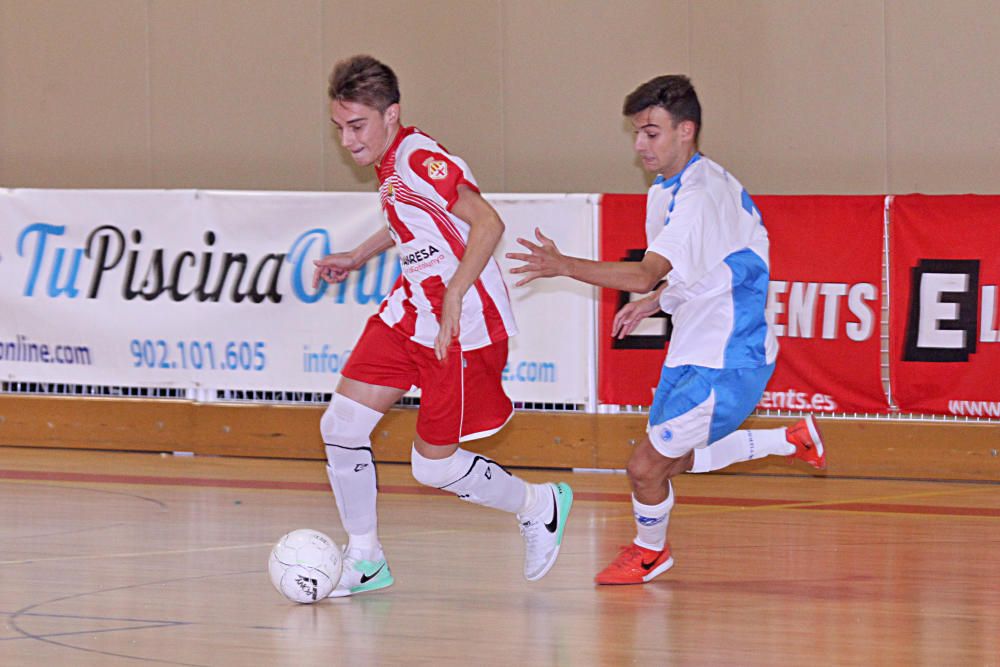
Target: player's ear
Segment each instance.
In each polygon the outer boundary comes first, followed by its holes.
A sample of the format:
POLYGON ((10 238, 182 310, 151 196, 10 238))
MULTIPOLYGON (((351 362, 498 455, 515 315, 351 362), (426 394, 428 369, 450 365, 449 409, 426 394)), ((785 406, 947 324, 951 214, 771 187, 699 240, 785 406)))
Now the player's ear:
POLYGON ((690 120, 685 120, 680 123, 681 135, 684 140, 694 140, 696 126, 694 122, 690 120))
POLYGON ((400 108, 398 103, 394 103, 387 107, 383 115, 385 119, 388 123, 394 123, 398 121, 400 113, 400 108))

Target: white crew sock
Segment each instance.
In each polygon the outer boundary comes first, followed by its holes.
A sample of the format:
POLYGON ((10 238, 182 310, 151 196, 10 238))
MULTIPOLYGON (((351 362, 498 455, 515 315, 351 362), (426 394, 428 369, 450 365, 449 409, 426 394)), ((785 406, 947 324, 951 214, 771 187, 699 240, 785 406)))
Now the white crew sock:
POLYGON ((645 505, 632 496, 633 509, 637 530, 637 536, 633 542, 639 546, 655 551, 662 551, 665 546, 670 513, 674 503, 674 495, 671 484, 668 479, 668 496, 664 501, 656 505, 645 505))
POLYGON ((362 560, 380 560, 382 556, 382 548, 376 531, 372 531, 364 534, 349 534, 349 540, 345 551, 351 551, 352 555, 362 560))

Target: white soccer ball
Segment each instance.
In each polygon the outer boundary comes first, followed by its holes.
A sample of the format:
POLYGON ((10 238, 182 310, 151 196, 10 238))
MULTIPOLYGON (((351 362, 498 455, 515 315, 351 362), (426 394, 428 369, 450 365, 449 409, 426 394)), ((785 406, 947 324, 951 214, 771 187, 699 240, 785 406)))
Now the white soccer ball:
POLYGON ((297 529, 281 537, 271 551, 268 566, 270 579, 275 588, 288 599, 296 603, 309 604, 325 599, 339 582, 343 566, 341 549, 326 534, 310 529, 297 529))

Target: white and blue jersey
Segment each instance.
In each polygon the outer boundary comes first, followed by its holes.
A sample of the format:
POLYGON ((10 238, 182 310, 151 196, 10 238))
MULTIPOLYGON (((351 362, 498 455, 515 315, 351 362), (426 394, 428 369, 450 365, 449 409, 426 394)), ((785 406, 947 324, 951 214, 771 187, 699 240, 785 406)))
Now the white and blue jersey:
POLYGON ((661 309, 672 315, 673 332, 649 417, 649 434, 652 444, 662 455, 678 458, 695 448, 706 446, 736 430, 755 407, 773 371, 779 345, 765 314, 769 277, 769 240, 758 209, 739 181, 710 159, 696 153, 680 173, 670 178, 658 177, 648 192, 646 220, 647 250, 666 258, 672 266, 660 298, 661 309))
POLYGON ((716 369, 755 368, 774 363, 778 348, 774 333, 765 316, 769 277, 769 241, 759 211, 740 182, 714 162, 697 152, 680 173, 668 179, 658 177, 648 192, 646 218, 647 252, 655 252, 670 261, 672 268, 666 277, 668 285, 659 298, 662 310, 672 315, 673 330, 665 362, 666 366, 696 365, 716 369))

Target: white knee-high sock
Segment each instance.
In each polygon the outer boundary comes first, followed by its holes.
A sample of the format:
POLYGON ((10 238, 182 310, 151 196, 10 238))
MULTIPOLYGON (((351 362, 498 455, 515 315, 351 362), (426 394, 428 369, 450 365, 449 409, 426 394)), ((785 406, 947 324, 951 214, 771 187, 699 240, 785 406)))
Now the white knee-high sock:
POLYGON ((327 471, 336 500, 343 527, 349 538, 348 548, 360 551, 371 558, 381 549, 377 533, 377 481, 374 461, 370 447, 351 448, 334 445, 326 445, 328 462, 327 471))
POLYGON ((377 515, 376 511, 377 479, 369 436, 383 414, 341 394, 335 394, 321 420, 320 427, 328 460, 327 471, 343 526, 349 537, 348 549, 361 554, 364 559, 381 558, 381 549, 377 533, 377 515))
POLYGON ((795 453, 795 446, 786 440, 786 428, 772 429, 738 430, 704 448, 694 449, 694 462, 690 473, 701 473, 723 469, 733 463, 758 459, 770 455, 789 455, 795 453))
POLYGON ((664 501, 656 505, 645 505, 632 496, 633 509, 637 530, 637 536, 633 542, 639 546, 656 551, 662 551, 665 546, 670 513, 674 503, 674 495, 670 481, 668 479, 668 496, 664 501))

